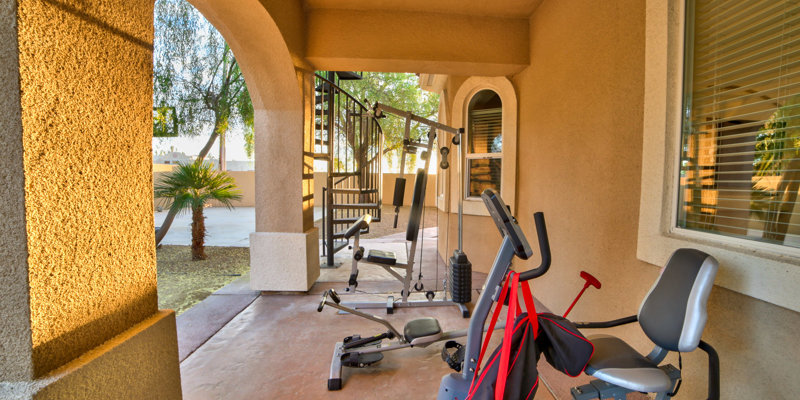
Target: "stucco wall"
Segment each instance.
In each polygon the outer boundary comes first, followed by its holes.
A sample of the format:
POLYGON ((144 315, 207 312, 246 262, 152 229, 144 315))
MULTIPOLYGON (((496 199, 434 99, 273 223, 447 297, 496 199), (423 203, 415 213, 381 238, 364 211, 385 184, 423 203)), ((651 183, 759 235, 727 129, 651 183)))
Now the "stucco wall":
MULTIPOLYGON (((547 219, 554 262, 549 273, 534 283, 535 295, 556 312, 563 311, 581 287, 580 270, 590 271, 603 282, 602 290, 587 293, 571 314, 575 320, 605 320, 635 314, 641 301, 660 271, 658 267, 638 260, 636 255, 641 169, 643 121, 645 2, 632 0, 612 2, 576 1, 544 1, 531 18, 531 66, 512 78, 519 95, 518 189, 517 196, 519 219, 526 231, 533 236, 531 210, 544 210, 547 219)), ((710 315, 704 339, 716 347, 722 359, 722 398, 796 398, 800 393, 800 383, 789 374, 800 355, 796 345, 796 333, 800 328, 800 314, 715 286, 709 302, 710 315)), ((704 352, 683 355, 684 383, 677 399, 706 398, 706 364, 704 352)), ((649 351, 649 343, 636 325, 613 329, 643 352, 649 351)), ((534 261, 516 268, 528 268, 534 261)), ((677 365, 677 356, 669 360, 677 365)))
POLYGON ((27 280, 27 257, 25 219, 22 133, 19 85, 16 8, 15 2, 5 1, 0 4, 0 80, 0 123, 0 146, 5 154, 0 160, 0 233, 0 281, 4 293, 0 297, 0 353, 0 381, 29 379, 32 373, 28 287, 27 280))
POLYGON ((144 0, 82 0, 62 1, 18 0, 20 78, 24 160, 28 256, 30 289, 30 322, 35 376, 39 376, 65 363, 157 312, 155 253, 153 244, 151 146, 153 2, 144 0))

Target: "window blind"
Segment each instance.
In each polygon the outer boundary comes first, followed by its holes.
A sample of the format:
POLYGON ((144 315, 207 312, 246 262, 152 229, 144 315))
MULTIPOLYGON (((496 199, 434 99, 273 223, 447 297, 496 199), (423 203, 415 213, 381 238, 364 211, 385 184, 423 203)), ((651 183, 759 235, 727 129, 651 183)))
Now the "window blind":
POLYGON ((502 108, 492 108, 490 109, 471 109, 469 115, 470 126, 469 137, 469 153, 501 153, 502 149, 502 108))
POLYGON ((797 202, 800 185, 800 0, 696 0, 687 2, 686 63, 685 67, 678 223, 680 227, 796 247, 800 247, 800 207, 797 202))

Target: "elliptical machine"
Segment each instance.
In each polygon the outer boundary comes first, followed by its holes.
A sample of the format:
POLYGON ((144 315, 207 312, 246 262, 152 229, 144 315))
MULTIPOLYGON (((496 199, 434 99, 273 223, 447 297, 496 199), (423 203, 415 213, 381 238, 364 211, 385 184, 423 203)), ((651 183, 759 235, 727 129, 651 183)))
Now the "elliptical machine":
MULTIPOLYGON (((503 281, 515 256, 526 261, 533 252, 516 220, 497 192, 492 189, 486 189, 481 196, 494 222, 503 237, 503 241, 482 290, 470 320, 467 336, 467 342, 460 372, 445 375, 442 379, 437 397, 438 400, 453 400, 466 398, 476 370, 482 344, 485 323, 493 304, 499 297, 503 281)), ((520 282, 540 277, 549 270, 551 258, 544 217, 540 211, 533 215, 538 235, 541 258, 541 263, 537 268, 520 273, 519 278, 520 282)))
MULTIPOLYGON (((457 371, 463 371, 445 376, 439 390, 439 399, 466 398, 480 352, 486 318, 499 296, 503 281, 515 256, 525 260, 534 254, 524 234, 509 209, 495 190, 487 188, 481 196, 503 238, 502 243, 475 307, 468 329, 443 332, 436 318, 420 318, 406 323, 402 333, 383 318, 361 312, 341 304, 338 295, 332 289, 325 292, 318 308, 320 313, 326 305, 376 322, 386 327, 389 331, 373 336, 351 335, 335 345, 328 383, 328 390, 339 390, 342 386, 342 367, 365 368, 383 359, 383 352, 411 347, 425 347, 436 342, 467 336, 467 342, 463 358, 447 362, 457 371), (393 342, 383 345, 385 339, 393 342)), ((541 258, 541 266, 520 274, 520 282, 541 276, 549 269, 551 257, 544 216, 540 211, 534 214, 541 258)), ((504 324, 498 324, 497 329, 503 329, 504 324)))

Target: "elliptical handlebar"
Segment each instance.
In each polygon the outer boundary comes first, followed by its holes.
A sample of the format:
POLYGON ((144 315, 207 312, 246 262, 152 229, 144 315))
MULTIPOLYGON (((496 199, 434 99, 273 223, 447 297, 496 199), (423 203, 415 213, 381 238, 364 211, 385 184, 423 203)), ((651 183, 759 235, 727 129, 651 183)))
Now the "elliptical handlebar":
POLYGON ((544 216, 542 212, 536 212, 534 215, 534 220, 536 228, 541 258, 541 263, 537 268, 520 273, 519 277, 520 281, 525 281, 543 276, 548 271, 551 264, 551 255, 549 243, 544 216))

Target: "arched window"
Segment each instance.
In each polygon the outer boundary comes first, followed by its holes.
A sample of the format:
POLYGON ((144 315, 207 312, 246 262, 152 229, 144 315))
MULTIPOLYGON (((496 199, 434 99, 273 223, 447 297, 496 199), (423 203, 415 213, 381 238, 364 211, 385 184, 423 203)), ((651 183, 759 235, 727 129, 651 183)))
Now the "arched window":
MULTIPOLYGON (((453 99, 453 124, 459 124, 466 129, 462 152, 463 166, 463 180, 454 177, 451 188, 455 194, 458 189, 456 182, 462 182, 463 208, 465 214, 476 215, 489 215, 480 195, 484 189, 493 188, 500 192, 506 204, 515 209, 516 175, 517 107, 517 96, 512 84, 506 77, 470 77, 462 83, 453 99)), ((451 207, 457 207, 458 195, 450 196, 451 207)))
POLYGON ((476 93, 469 102, 468 110, 467 151, 465 155, 466 159, 466 183, 465 194, 469 197, 479 197, 485 189, 490 188, 501 191, 503 137, 502 132, 502 101, 497 93, 487 88, 476 93))

